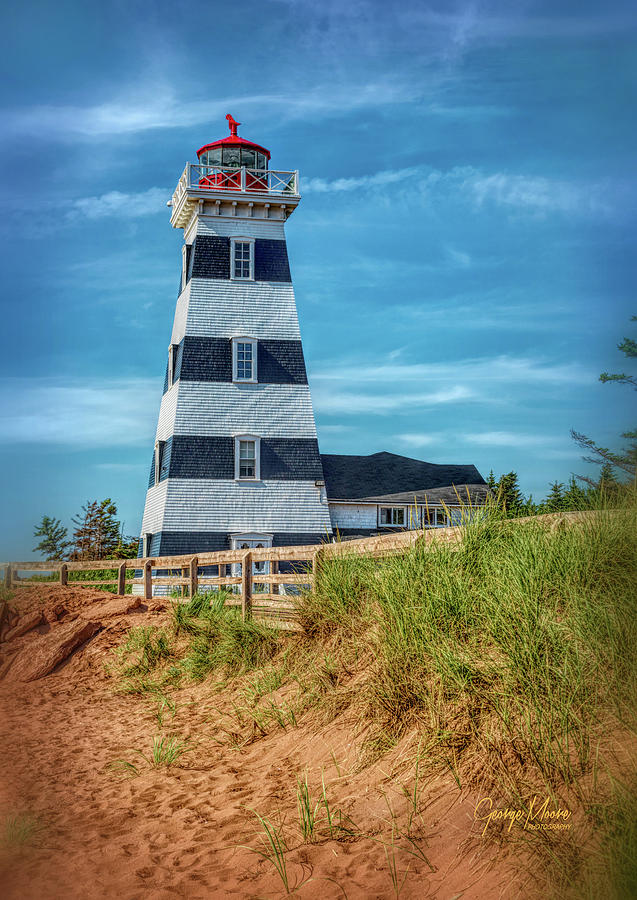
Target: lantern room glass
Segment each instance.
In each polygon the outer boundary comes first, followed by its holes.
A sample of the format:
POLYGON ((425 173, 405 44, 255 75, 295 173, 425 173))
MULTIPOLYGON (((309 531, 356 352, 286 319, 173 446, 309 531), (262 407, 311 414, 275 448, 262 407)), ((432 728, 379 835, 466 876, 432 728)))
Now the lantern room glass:
POLYGON ((249 169, 267 170, 267 156, 251 148, 232 146, 225 146, 211 149, 202 153, 199 159, 199 164, 212 167, 239 168, 243 166, 249 169))

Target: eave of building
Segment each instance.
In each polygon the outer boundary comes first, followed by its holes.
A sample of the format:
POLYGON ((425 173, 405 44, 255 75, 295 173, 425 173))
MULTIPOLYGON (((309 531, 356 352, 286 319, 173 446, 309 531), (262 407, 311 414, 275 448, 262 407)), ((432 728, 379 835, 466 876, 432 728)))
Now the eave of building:
POLYGON ((213 204, 211 215, 225 214, 249 218, 271 218, 270 211, 275 208, 283 210, 285 219, 291 214, 300 201, 301 195, 284 192, 243 191, 217 190, 207 188, 198 190, 189 188, 182 195, 173 207, 171 215, 171 225, 175 228, 185 228, 193 215, 202 211, 203 204, 213 204))
POLYGON ((489 494, 489 489, 485 485, 464 484, 436 488, 359 498, 337 498, 328 496, 328 503, 359 504, 366 504, 370 505, 390 503, 408 505, 428 503, 432 505, 454 505, 466 503, 485 502, 489 494))

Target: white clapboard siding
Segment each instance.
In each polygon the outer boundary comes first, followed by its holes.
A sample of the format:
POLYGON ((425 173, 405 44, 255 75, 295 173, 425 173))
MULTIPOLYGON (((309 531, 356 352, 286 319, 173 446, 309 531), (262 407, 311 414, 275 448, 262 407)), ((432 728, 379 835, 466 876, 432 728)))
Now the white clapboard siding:
POLYGON ((227 280, 191 279, 186 334, 207 337, 229 337, 241 335, 256 337, 260 339, 300 340, 300 334, 293 288, 291 284, 260 282, 240 282, 227 280))
POLYGON ((179 399, 179 394, 182 386, 179 380, 163 395, 161 403, 160 411, 156 435, 156 440, 167 440, 174 433, 176 413, 179 399))
POLYGON ((330 502, 329 507, 334 528, 377 528, 377 506, 374 504, 341 504, 330 502))
POLYGON ((180 381, 178 385, 179 395, 175 415, 173 399, 168 396, 176 391, 175 387, 165 395, 162 404, 157 439, 162 440, 171 434, 194 435, 227 436, 241 432, 252 432, 264 437, 317 438, 309 387, 305 385, 211 383, 180 381))
POLYGON ((141 529, 142 534, 149 532, 154 533, 161 531, 166 502, 166 493, 168 485, 168 481, 164 481, 148 489, 147 494, 141 529))
POLYGON ((313 482, 285 481, 241 482, 224 479, 171 479, 149 489, 141 532, 176 531, 267 532, 274 531, 332 533, 328 505, 319 500, 319 490, 313 482))
POLYGON ((253 219, 229 218, 218 216, 199 216, 196 233, 204 235, 231 236, 240 235, 260 238, 285 240, 284 222, 271 220, 257 221, 253 219))
POLYGON ((177 302, 171 340, 171 344, 177 344, 181 342, 186 332, 186 326, 190 293, 190 281, 181 293, 177 302))

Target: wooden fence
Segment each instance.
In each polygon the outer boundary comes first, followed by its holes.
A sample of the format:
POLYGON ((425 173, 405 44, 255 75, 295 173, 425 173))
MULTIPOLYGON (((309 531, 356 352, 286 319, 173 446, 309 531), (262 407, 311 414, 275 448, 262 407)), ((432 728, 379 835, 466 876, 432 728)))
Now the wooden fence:
POLYGON ((60 584, 91 588, 116 585, 117 594, 124 594, 128 585, 133 585, 133 591, 148 599, 158 595, 153 589, 159 586, 178 591, 183 598, 190 598, 201 589, 225 588, 230 594, 226 604, 241 606, 243 617, 248 618, 253 614, 286 622, 293 618, 294 602, 287 590, 295 592, 312 587, 321 558, 357 554, 378 558, 403 552, 419 540, 429 542, 435 538, 454 542, 459 538, 460 527, 407 531, 351 541, 303 546, 241 550, 228 550, 190 555, 159 557, 123 560, 23 562, 0 563, 4 570, 4 585, 8 590, 35 584, 24 574, 57 573, 60 584), (96 570, 113 571, 113 577, 102 580, 73 580, 73 573, 96 570))
MULTIPOLYGON (((462 538, 463 526, 454 526, 446 528, 416 529, 368 538, 316 545, 242 550, 228 550, 190 555, 122 560, 23 562, 0 563, 0 569, 4 568, 4 584, 7 590, 34 584, 29 578, 20 577, 20 573, 58 573, 59 584, 93 588, 105 585, 117 586, 117 594, 124 594, 128 584, 138 588, 134 591, 148 600, 155 596, 154 586, 170 587, 184 598, 193 597, 200 588, 226 588, 229 593, 227 605, 240 606, 245 620, 254 614, 271 619, 279 627, 293 627, 295 603, 286 591, 288 586, 295 592, 312 588, 321 559, 352 555, 361 555, 377 558, 403 553, 418 542, 428 545, 435 541, 457 545, 462 538), (96 570, 114 571, 115 575, 111 579, 78 581, 68 577, 76 572, 88 572, 96 570), (129 570, 142 573, 128 578, 129 570), (175 570, 179 570, 179 575, 167 574, 175 570), (210 574, 209 569, 216 569, 216 575, 210 574)), ((503 521, 503 525, 535 520, 552 529, 563 523, 573 523, 594 517, 598 513, 568 511, 503 521)))

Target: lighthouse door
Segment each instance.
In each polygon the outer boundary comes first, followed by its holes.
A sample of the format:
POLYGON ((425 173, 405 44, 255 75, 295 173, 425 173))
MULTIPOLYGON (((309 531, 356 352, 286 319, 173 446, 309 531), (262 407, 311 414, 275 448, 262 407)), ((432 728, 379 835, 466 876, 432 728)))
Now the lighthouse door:
MULTIPOLYGON (((232 536, 232 549, 255 549, 268 548, 272 546, 272 535, 246 534, 232 536)), ((265 575, 270 574, 270 561, 262 560, 253 562, 253 575, 265 575)))

